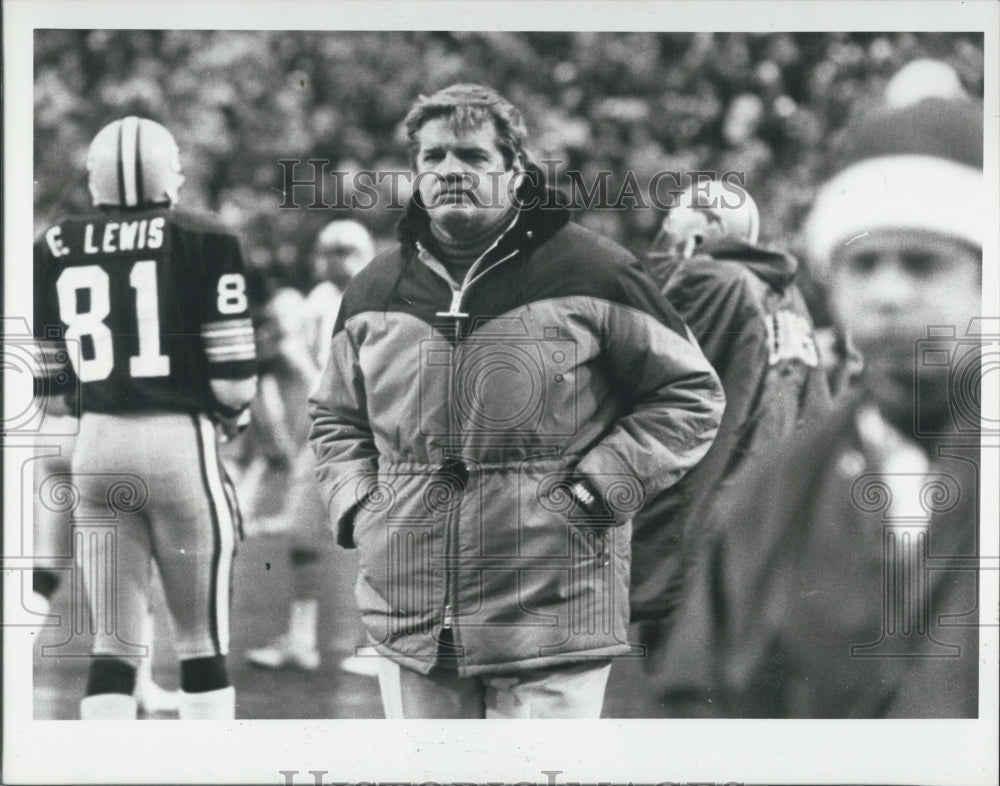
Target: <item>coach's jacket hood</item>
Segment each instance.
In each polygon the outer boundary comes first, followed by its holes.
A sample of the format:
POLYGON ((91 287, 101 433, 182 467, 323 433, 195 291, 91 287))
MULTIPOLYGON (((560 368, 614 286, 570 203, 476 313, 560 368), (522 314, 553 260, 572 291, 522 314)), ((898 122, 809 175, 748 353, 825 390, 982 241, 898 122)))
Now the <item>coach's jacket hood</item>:
POLYGON ((645 497, 676 481, 705 453, 717 429, 724 401, 718 379, 685 327, 638 264, 624 249, 568 220, 566 209, 540 201, 520 211, 517 221, 457 285, 417 242, 427 228, 427 212, 412 202, 399 228, 400 246, 370 263, 347 287, 333 336, 330 357, 309 405, 320 487, 340 545, 359 548, 358 604, 370 637, 381 654, 425 674, 436 664, 442 630, 450 629, 459 675, 503 672, 627 653, 630 518, 645 497), (571 474, 585 477, 608 501, 618 526, 596 526, 575 508, 564 484, 571 474))

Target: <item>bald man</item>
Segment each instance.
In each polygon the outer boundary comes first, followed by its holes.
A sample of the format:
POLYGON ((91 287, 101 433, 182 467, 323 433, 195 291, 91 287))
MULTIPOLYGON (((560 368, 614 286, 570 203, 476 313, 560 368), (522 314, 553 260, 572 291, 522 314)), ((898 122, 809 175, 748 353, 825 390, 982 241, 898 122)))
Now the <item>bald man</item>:
POLYGON ((728 404, 715 442, 703 460, 683 479, 651 502, 634 520, 632 590, 632 620, 645 622, 640 636, 649 649, 647 658, 657 658, 683 585, 686 565, 696 543, 715 528, 715 512, 738 480, 798 425, 828 411, 831 404, 824 374, 818 365, 811 318, 795 282, 797 262, 791 255, 758 247, 759 211, 750 193, 735 183, 715 181, 692 185, 666 217, 647 260, 665 295, 687 323, 723 383, 728 404))

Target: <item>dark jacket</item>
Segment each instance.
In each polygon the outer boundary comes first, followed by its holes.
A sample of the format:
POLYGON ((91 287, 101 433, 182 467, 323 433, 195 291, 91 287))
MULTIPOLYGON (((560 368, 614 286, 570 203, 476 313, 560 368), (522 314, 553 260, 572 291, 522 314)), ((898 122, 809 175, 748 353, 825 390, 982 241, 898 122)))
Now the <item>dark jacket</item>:
POLYGON ((831 406, 826 380, 818 362, 809 312, 794 282, 798 264, 793 257, 727 238, 702 245, 697 255, 680 263, 652 255, 648 262, 666 297, 685 320, 723 383, 727 404, 717 438, 703 460, 679 482, 650 501, 633 522, 632 618, 667 624, 682 589, 685 570, 700 541, 717 525, 716 511, 748 471, 801 424, 826 414, 831 406))
POLYGON ((864 438, 858 404, 852 403, 797 436, 755 471, 732 497, 721 527, 699 557, 665 654, 656 660, 653 683, 670 716, 834 718, 923 717, 976 717, 978 693, 978 561, 979 439, 975 436, 952 440, 950 445, 926 445, 930 472, 916 482, 923 494, 892 494, 881 447, 864 438), (930 512, 927 540, 922 543, 907 524, 914 509, 930 512), (921 602, 928 603, 924 623, 913 622, 921 602), (926 602, 911 592, 925 580, 926 602), (905 535, 911 559, 900 558, 905 535), (926 562, 915 561, 920 547, 926 562))
POLYGON ((446 629, 460 654, 455 663, 461 675, 509 671, 627 653, 630 518, 645 497, 675 482, 705 454, 719 424, 724 401, 719 381, 683 324, 633 257, 619 246, 569 221, 567 212, 550 204, 521 211, 516 222, 472 269, 464 287, 450 281, 444 267, 425 250, 428 216, 414 201, 400 227, 401 244, 359 273, 347 288, 335 328, 329 361, 309 404, 320 486, 341 545, 358 547, 361 567, 356 596, 369 633, 382 655, 427 674, 439 659, 439 640, 446 629), (584 477, 608 500, 619 526, 592 527, 573 504, 564 482, 572 472, 584 477))

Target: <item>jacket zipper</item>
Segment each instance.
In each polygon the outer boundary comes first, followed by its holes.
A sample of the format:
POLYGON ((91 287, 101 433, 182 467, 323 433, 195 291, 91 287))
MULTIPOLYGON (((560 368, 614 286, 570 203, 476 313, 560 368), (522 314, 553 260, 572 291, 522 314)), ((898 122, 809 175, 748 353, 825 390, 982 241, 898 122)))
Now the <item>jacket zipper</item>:
MULTIPOLYGON (((436 316, 453 318, 456 343, 455 352, 462 340, 461 321, 471 315, 460 310, 465 293, 488 272, 519 253, 516 249, 493 263, 482 271, 472 275, 478 266, 497 246, 506 233, 513 224, 472 264, 461 285, 454 281, 442 263, 425 250, 420 243, 416 243, 419 258, 430 270, 447 283, 451 291, 451 303, 447 312, 437 312, 436 316)), ((453 566, 447 566, 444 605, 442 616, 442 629, 452 631, 452 645, 458 647, 457 631, 454 627, 455 570, 453 566)), ((455 518, 458 514, 457 508, 447 513, 445 533, 445 559, 449 559, 454 551, 457 560, 457 546, 455 532, 455 518)), ((453 396, 449 395, 447 408, 449 424, 456 432, 458 424, 453 405, 453 396)), ((450 390, 454 390, 456 364, 452 363, 450 390)))
MULTIPOLYGON (((448 311, 437 312, 435 316, 455 319, 456 332, 459 328, 459 320, 470 317, 468 313, 461 311, 461 303, 469 289, 485 275, 496 267, 517 255, 516 249, 493 263, 487 268, 473 276, 467 275, 465 280, 460 284, 454 281, 448 273, 443 264, 429 253, 418 243, 418 255, 422 263, 449 286, 452 298, 448 311)), ((470 274, 482 260, 481 256, 469 269, 470 274)), ((483 256, 494 248, 490 247, 483 256)))

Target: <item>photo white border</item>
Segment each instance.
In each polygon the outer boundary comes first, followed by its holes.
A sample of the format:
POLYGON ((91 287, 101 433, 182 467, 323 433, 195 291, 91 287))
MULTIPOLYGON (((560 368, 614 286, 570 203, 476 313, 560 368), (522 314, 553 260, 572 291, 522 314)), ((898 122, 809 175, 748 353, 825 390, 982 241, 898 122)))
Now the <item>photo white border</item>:
MULTIPOLYGON (((548 782, 544 771, 557 771, 556 782, 906 783, 973 784, 998 782, 998 628, 984 627, 981 633, 980 721, 696 721, 656 720, 435 722, 374 720, 94 723, 32 720, 31 637, 22 629, 5 629, 3 659, 3 776, 6 783, 114 783, 118 782, 283 783, 279 770, 299 770, 294 783, 312 784, 311 770, 328 770, 323 782, 548 782)), ((986 177, 993 204, 984 214, 998 217, 998 97, 1000 4, 992 2, 755 2, 751 3, 565 2, 351 2, 228 0, 194 2, 5 0, 3 7, 4 241, 4 315, 19 315, 31 301, 33 28, 120 28, 342 30, 366 29, 677 31, 981 31, 985 33, 986 177)), ((997 498, 986 479, 1000 477, 1000 450, 983 451, 983 554, 999 554, 997 498)), ((983 314, 1000 315, 997 225, 984 244, 983 314)), ((996 624, 998 571, 982 571, 983 622, 996 624)), ((18 527, 17 514, 5 506, 4 553, 8 554, 18 527)), ((19 500, 17 473, 4 472, 4 500, 19 500)), ((4 571, 5 607, 16 594, 11 571, 4 571)))

